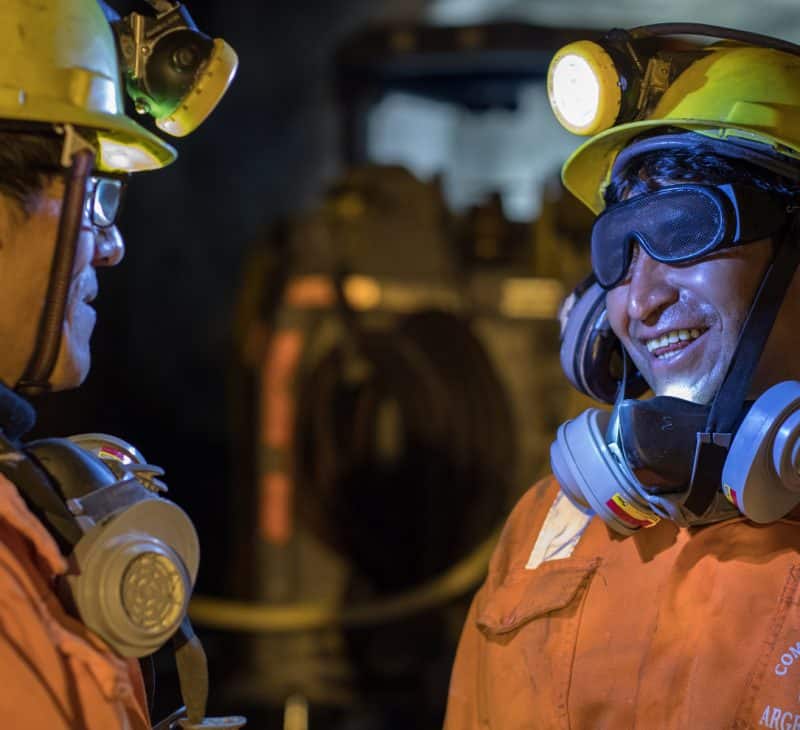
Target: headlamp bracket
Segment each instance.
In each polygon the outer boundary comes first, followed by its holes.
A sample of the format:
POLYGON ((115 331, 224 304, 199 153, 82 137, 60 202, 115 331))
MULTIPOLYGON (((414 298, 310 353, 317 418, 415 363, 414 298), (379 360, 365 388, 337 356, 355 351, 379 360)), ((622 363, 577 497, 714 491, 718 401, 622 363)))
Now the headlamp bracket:
POLYGON ((55 131, 59 134, 63 134, 64 140, 61 153, 60 162, 61 167, 68 168, 72 167, 74 155, 82 150, 88 150, 94 153, 94 146, 78 132, 72 124, 55 125, 55 131))
POLYGON ((659 54, 648 60, 637 103, 638 117, 644 118, 648 115, 663 94, 668 89, 673 77, 671 72, 673 64, 669 58, 659 54))
POLYGON ((151 115, 157 119, 170 115, 179 105, 184 96, 190 91, 200 70, 208 60, 213 46, 212 40, 198 29, 185 6, 165 0, 147 0, 156 11, 155 17, 134 12, 112 23, 118 42, 128 92, 134 103, 137 113, 151 115))

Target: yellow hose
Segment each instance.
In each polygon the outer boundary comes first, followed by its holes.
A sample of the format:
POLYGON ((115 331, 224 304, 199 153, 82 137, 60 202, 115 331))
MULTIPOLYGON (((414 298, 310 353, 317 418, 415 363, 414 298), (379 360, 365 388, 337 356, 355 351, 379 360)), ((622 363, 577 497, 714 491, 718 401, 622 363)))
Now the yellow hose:
POLYGON ((198 595, 191 601, 189 615, 195 624, 217 629, 233 631, 261 633, 306 631, 330 626, 361 627, 391 622, 433 609, 465 594, 479 584, 486 573, 490 557, 499 536, 499 528, 471 553, 443 574, 420 586, 404 593, 352 606, 317 603, 300 603, 279 605, 230 600, 198 595))

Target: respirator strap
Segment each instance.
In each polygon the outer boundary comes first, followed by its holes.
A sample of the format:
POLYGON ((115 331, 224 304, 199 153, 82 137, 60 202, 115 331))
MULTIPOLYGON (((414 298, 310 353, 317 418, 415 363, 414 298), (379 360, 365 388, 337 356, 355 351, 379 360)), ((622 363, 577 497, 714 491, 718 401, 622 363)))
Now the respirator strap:
POLYGON ((623 403, 626 399, 627 384, 629 369, 629 363, 632 368, 632 362, 625 347, 621 348, 622 373, 607 429, 605 435, 607 444, 615 443, 618 441, 620 426, 620 410, 623 403))
POLYGON ((743 327, 727 374, 711 406, 705 433, 699 434, 693 469, 690 494, 685 503, 686 508, 698 516, 704 514, 711 504, 720 486, 721 471, 732 435, 737 425, 744 407, 752 377, 800 260, 800 247, 796 238, 800 232, 799 219, 796 213, 781 239, 774 257, 758 289, 743 327))
MULTIPOLYGON (((66 176, 66 184, 44 309, 41 316, 35 349, 19 382, 15 389, 26 394, 35 395, 50 390, 49 379, 55 366, 61 342, 61 336, 84 208, 87 182, 93 168, 95 155, 91 148, 81 147, 71 155, 71 165, 66 176)), ((74 130, 67 127, 65 145, 70 144, 74 130)))
POLYGON ((83 531, 44 471, 24 450, 18 449, 0 431, 0 472, 15 485, 29 508, 48 529, 64 555, 69 554, 74 546, 82 537, 83 531))

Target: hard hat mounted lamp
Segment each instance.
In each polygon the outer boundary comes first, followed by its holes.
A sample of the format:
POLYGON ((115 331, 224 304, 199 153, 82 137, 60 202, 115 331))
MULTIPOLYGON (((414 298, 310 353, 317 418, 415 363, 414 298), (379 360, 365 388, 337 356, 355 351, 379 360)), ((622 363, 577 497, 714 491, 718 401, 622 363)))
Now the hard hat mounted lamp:
POLYGON ((156 16, 147 16, 134 12, 122 18, 114 18, 111 24, 117 39, 126 87, 138 113, 152 115, 159 129, 173 136, 182 137, 196 129, 215 107, 226 91, 236 72, 238 61, 235 51, 222 39, 213 39, 199 31, 185 6, 165 0, 146 0, 156 11, 156 16))
POLYGON ((551 105, 560 123, 574 134, 591 135, 608 128, 618 120, 622 100, 621 77, 610 54, 602 45, 589 41, 579 41, 563 47, 553 59, 548 70, 548 93, 551 105))
MULTIPOLYGON (((127 91, 139 112, 153 116, 159 129, 173 136, 184 136, 196 129, 215 107, 227 90, 237 70, 238 60, 235 52, 223 39, 212 39, 199 31, 185 7, 169 0, 146 0, 156 11, 156 16, 146 16, 133 12, 123 18, 104 0, 99 0, 99 6, 114 32, 119 60, 127 91)), ((88 165, 83 162, 79 173, 68 175, 66 197, 73 201, 64 206, 45 313, 40 325, 36 346, 23 377, 16 388, 30 396, 46 391, 59 348, 66 295, 89 172, 96 160, 90 144, 83 157, 92 154, 88 165)), ((100 163, 129 170, 133 145, 118 143, 99 134, 100 163)), ((66 138, 63 165, 67 170, 73 166, 71 142, 66 138)), ((57 126, 70 137, 76 133, 74 124, 57 126)))
POLYGON ((691 36, 765 45, 800 56, 800 46, 757 34, 704 24, 664 24, 646 25, 629 30, 613 29, 600 42, 578 41, 566 45, 555 54, 549 66, 547 82, 549 99, 554 113, 561 125, 574 134, 586 136, 595 135, 611 127, 645 118, 677 76, 691 63, 707 51, 708 45, 679 38, 691 36), (670 41, 660 40, 669 35, 670 41))

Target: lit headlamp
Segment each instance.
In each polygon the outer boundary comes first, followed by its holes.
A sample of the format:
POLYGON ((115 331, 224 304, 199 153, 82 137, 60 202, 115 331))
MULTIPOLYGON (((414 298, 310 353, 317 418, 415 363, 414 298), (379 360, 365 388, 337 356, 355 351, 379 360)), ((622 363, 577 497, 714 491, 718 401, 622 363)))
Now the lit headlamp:
POLYGON ((774 48, 796 54, 800 52, 797 45, 752 33, 702 24, 656 24, 628 30, 611 30, 600 42, 576 41, 562 48, 554 56, 548 70, 548 94, 554 114, 565 129, 579 135, 595 135, 613 126, 647 118, 663 94, 682 71, 710 49, 709 39, 724 40, 774 48), (687 36, 700 37, 705 41, 688 41, 687 36))
POLYGON ((602 45, 589 41, 579 41, 568 45, 557 52, 550 65, 548 72, 548 94, 552 108, 562 126, 575 134, 591 135, 608 128, 618 120, 622 99, 621 78, 610 54, 602 45))
POLYGON ((117 38, 127 90, 134 102, 137 112, 153 116, 159 129, 173 136, 185 136, 201 124, 223 96, 236 72, 238 61, 235 51, 223 39, 212 39, 199 31, 185 7, 169 0, 146 0, 156 11, 155 17, 142 15, 134 12, 111 23, 117 38))
POLYGON ((552 109, 561 124, 575 135, 594 135, 613 126, 645 117, 677 75, 702 53, 702 46, 673 41, 669 44, 662 41, 655 45, 651 34, 636 28, 632 31, 612 30, 600 42, 580 41, 569 44, 558 51, 551 62, 548 73, 548 93, 552 109))

